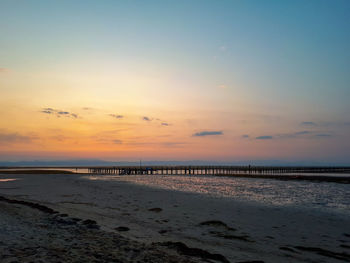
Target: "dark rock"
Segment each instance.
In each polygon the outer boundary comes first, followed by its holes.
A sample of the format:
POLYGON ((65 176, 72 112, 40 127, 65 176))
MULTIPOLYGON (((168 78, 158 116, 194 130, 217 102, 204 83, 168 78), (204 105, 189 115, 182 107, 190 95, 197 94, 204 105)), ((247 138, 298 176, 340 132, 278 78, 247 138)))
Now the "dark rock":
POLYGON ((348 245, 342 245, 344 244, 340 245, 340 247, 350 249, 350 246, 348 245))
POLYGON ((148 211, 155 212, 159 213, 160 212, 164 209, 161 208, 150 208, 152 209, 148 209, 148 211))
POLYGON ((200 223, 200 225, 204 225, 215 226, 222 226, 227 227, 227 225, 221 221, 217 220, 208 220, 210 221, 205 221, 200 223))
POLYGON ((169 232, 166 230, 162 230, 158 231, 158 233, 163 234, 169 232))
POLYGON ((201 249, 197 248, 191 248, 189 247, 185 244, 181 242, 163 242, 161 243, 155 243, 164 246, 165 246, 169 248, 174 249, 179 253, 184 255, 197 257, 201 258, 205 260, 214 260, 219 261, 225 263, 229 263, 229 262, 223 255, 219 254, 213 254, 201 249))
POLYGON ((130 213, 125 213, 127 212, 121 214, 125 216, 130 216, 130 213))
POLYGON ((230 240, 234 239, 243 241, 248 242, 256 242, 254 241, 249 239, 249 236, 245 235, 236 235, 228 234, 220 232, 215 231, 211 231, 209 232, 217 237, 220 237, 226 239, 232 239, 230 240))
POLYGON ((291 252, 295 253, 299 253, 294 250, 294 249, 287 247, 280 247, 279 249, 291 252))
POLYGON ((82 221, 82 224, 87 225, 92 225, 97 224, 97 222, 93 220, 89 219, 82 221))
POLYGON ((86 225, 87 228, 92 229, 100 229, 100 227, 101 226, 97 225, 91 224, 93 225, 86 225))
POLYGON ((56 219, 56 222, 63 225, 75 225, 76 223, 77 222, 69 219, 63 219, 59 218, 61 219, 56 219))
POLYGON ((210 221, 205 221, 200 223, 201 226, 208 226, 223 227, 227 229, 228 230, 234 231, 237 230, 228 226, 228 225, 221 221, 217 220, 208 220, 210 221))
POLYGON ((25 201, 17 200, 8 199, 8 198, 0 196, 0 201, 3 201, 8 203, 24 205, 32 208, 36 209, 45 213, 51 214, 55 214, 58 213, 58 212, 48 207, 35 203, 25 201))
POLYGON ((93 255, 96 259, 100 259, 104 256, 100 253, 94 253, 93 255))
POLYGON ((100 228, 96 221, 89 219, 82 221, 82 224, 86 226, 87 228, 92 229, 98 229, 100 228))
POLYGON ((131 230, 127 227, 123 226, 120 226, 116 228, 114 229, 121 232, 123 232, 131 230))

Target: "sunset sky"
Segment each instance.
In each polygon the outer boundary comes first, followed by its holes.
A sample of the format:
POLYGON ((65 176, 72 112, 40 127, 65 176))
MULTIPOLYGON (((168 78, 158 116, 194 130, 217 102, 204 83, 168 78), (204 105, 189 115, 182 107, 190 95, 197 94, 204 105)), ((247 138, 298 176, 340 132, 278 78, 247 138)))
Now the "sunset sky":
POLYGON ((163 1, 51 0, 0 0, 0 161, 76 159, 90 158, 114 161, 157 160, 186 160, 231 161, 255 160, 314 161, 350 164, 350 1, 312 1, 215 1, 163 1))

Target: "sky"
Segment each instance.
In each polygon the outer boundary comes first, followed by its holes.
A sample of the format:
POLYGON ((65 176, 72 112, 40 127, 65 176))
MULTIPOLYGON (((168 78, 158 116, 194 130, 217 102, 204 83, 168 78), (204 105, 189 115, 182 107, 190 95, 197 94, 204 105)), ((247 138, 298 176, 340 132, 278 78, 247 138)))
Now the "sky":
POLYGON ((113 161, 158 160, 202 160, 215 161, 280 160, 288 162, 305 162, 350 163, 350 0, 325 1, 319 0, 300 1, 206 0, 174 1, 50 0, 0 0, 0 161, 75 159, 92 158, 113 161))

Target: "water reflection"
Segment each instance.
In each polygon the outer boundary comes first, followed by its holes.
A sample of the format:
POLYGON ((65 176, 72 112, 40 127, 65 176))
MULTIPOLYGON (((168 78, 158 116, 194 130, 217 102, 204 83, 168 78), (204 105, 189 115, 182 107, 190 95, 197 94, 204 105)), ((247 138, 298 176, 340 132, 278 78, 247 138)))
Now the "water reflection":
POLYGON ((19 180, 16 178, 3 178, 5 179, 0 179, 0 182, 6 182, 19 180))
POLYGON ((350 214, 350 186, 346 184, 328 183, 319 183, 304 181, 284 181, 269 179, 239 178, 206 176, 181 176, 159 175, 134 175, 130 176, 92 176, 87 178, 95 180, 115 180, 122 181, 159 188, 179 191, 199 193, 219 197, 232 198, 244 201, 252 201, 277 206, 295 206, 335 211, 350 214))

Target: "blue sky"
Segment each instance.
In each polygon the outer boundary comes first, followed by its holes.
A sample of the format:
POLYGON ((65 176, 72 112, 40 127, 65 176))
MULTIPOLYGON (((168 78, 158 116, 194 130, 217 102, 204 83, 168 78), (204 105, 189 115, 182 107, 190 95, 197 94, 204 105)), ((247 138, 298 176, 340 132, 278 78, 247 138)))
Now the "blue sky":
MULTIPOLYGON (((22 1, 0 0, 0 7, 0 90, 2 94, 3 116, 14 115, 20 120, 25 119, 26 111, 49 107, 71 111, 86 107, 97 108, 112 114, 120 112, 140 120, 139 116, 153 115, 155 119, 171 119, 173 125, 169 125, 167 135, 173 137, 171 142, 199 143, 191 134, 223 132, 217 136, 205 136, 207 141, 200 141, 204 146, 209 140, 214 146, 216 138, 232 142, 231 146, 240 149, 248 146, 251 150, 241 155, 218 146, 217 151, 203 156, 195 152, 184 158, 215 159, 274 158, 280 156, 279 150, 270 155, 264 156, 260 140, 246 144, 241 135, 248 135, 252 138, 271 138, 263 143, 273 143, 272 149, 284 148, 288 144, 294 154, 282 158, 299 159, 298 151, 309 153, 300 159, 313 158, 319 151, 328 149, 332 145, 332 153, 318 157, 344 161, 349 153, 349 139, 350 87, 350 34, 350 1, 38 1, 22 1), (295 143, 289 135, 305 131, 313 132, 314 138, 300 144, 300 148, 291 147, 295 143), (314 126, 304 127, 303 122, 314 122, 314 126), (189 130, 179 137, 176 127, 180 130, 189 130), (189 120, 197 123, 190 127, 186 126, 189 120), (19 110, 15 102, 23 104, 19 110), (227 153, 220 156, 219 151, 227 153), (316 134, 328 134, 322 137, 316 134)), ((10 128, 5 118, 0 126, 2 134, 6 135, 18 133, 33 134, 41 138, 43 133, 42 120, 38 117, 37 126, 14 123, 10 128)), ((57 151, 52 148, 32 145, 29 149, 36 152, 57 151)), ((152 130, 155 141, 164 135, 152 130)), ((180 159, 180 150, 167 158, 180 159)), ((136 153, 148 156, 150 150, 142 149, 136 153)), ((125 135, 113 140, 128 141, 125 135)), ((5 149, 3 156, 14 155, 5 149)), ((160 157, 151 153, 150 158, 160 157)), ((102 122, 101 116, 94 116, 102 122)), ((90 137, 86 144, 91 145, 90 137)))

